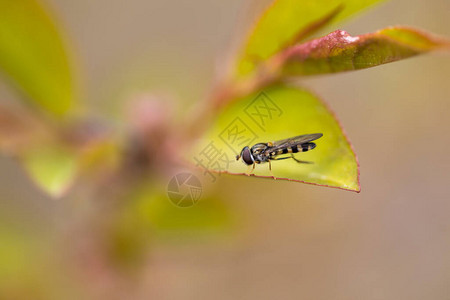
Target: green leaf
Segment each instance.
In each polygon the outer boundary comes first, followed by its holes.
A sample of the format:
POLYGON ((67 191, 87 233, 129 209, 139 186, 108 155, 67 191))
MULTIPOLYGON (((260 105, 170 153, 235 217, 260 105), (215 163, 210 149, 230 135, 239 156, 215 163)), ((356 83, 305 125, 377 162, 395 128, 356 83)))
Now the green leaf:
POLYGON ((54 197, 59 197, 63 195, 74 182, 77 174, 78 156, 72 151, 61 146, 53 145, 47 145, 49 146, 34 147, 28 151, 24 152, 21 156, 22 164, 30 177, 37 185, 39 187, 54 197))
POLYGON ((61 116, 69 110, 73 101, 73 81, 68 59, 60 34, 50 16, 36 0, 22 0, 18 1, 0 0, 0 69, 19 87, 29 96, 29 100, 42 109, 57 116, 61 116))
MULTIPOLYGON (((181 234, 187 236, 224 233, 228 230, 232 222, 228 208, 221 199, 207 194, 203 195, 195 205, 187 207, 176 206, 168 197, 166 184, 161 183, 150 185, 146 182, 137 187, 132 191, 131 195, 126 195, 129 202, 127 214, 130 223, 139 223, 139 228, 147 228, 153 231, 151 235, 155 235, 161 238, 169 238, 173 236, 179 237, 181 234)), ((149 236, 148 231, 145 235, 149 236)))
POLYGON ((294 42, 298 42, 329 23, 333 19, 336 21, 340 21, 382 0, 276 0, 261 17, 254 28, 249 37, 238 61, 238 74, 247 74, 254 70, 257 64, 273 55, 294 42))
POLYGON ((338 30, 327 35, 327 36, 310 41, 306 43, 291 47, 285 50, 275 57, 270 63, 274 69, 278 70, 283 76, 294 76, 311 75, 327 73, 333 73, 345 71, 362 69, 372 67, 406 58, 442 48, 449 47, 449 42, 410 28, 392 27, 375 32, 353 37, 346 32, 338 30))
MULTIPOLYGON (((297 159, 313 162, 312 164, 300 164, 291 159, 272 162, 273 175, 277 178, 339 188, 359 192, 359 179, 358 162, 350 144, 333 114, 316 96, 307 91, 294 87, 276 86, 256 95, 252 95, 229 105, 218 117, 212 127, 198 142, 190 153, 190 158, 193 163, 207 172, 211 171, 228 173, 236 175, 245 175, 252 169, 240 162, 234 159, 244 146, 251 146, 259 142, 268 142, 288 138, 302 134, 323 133, 323 137, 316 141, 317 147, 311 151, 296 154, 297 159)), ((268 163, 257 165, 253 174, 259 177, 271 177, 268 163)))

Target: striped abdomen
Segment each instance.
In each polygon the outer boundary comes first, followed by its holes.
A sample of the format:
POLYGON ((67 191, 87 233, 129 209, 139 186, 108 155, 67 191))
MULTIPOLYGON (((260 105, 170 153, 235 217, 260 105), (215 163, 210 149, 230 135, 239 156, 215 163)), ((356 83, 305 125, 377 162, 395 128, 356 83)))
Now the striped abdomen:
POLYGON ((316 144, 314 143, 306 143, 302 144, 296 145, 291 146, 271 152, 270 153, 271 156, 275 156, 283 154, 293 153, 304 152, 314 149, 316 146, 316 144))

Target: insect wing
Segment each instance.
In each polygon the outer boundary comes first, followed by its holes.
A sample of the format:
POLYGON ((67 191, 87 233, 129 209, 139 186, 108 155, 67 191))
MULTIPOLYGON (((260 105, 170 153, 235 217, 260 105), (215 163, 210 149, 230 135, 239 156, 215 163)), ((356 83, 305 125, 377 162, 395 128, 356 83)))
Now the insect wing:
POLYGON ((273 142, 273 146, 268 148, 265 152, 272 152, 280 149, 284 149, 288 147, 292 147, 298 145, 299 145, 313 141, 323 136, 322 132, 317 134, 313 134, 301 135, 286 139, 273 142))

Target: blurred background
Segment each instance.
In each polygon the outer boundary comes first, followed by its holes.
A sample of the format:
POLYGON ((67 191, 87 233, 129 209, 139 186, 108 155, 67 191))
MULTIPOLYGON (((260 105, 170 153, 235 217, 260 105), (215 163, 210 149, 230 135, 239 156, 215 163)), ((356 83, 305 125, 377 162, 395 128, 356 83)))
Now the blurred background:
MULTIPOLYGON (((165 183, 150 179, 130 193, 122 193, 119 198, 126 201, 109 201, 108 185, 103 193, 94 197, 87 192, 68 199, 53 200, 33 184, 14 159, 1 156, 0 161, 0 292, 4 299, 233 299, 450 299, 450 263, 450 159, 447 154, 450 146, 450 57, 437 53, 365 70, 304 80, 303 84, 315 90, 333 109, 354 145, 361 167, 361 194, 290 182, 223 176, 212 186, 207 188, 201 201, 195 206, 183 209, 174 206, 154 187, 165 183)), ((205 97, 224 64, 240 44, 256 16, 268 4, 268 0, 196 1, 46 0, 46 4, 56 17, 73 50, 83 91, 82 96, 94 116, 100 116, 119 126, 127 121, 124 115, 129 102, 153 93, 165 95, 183 108, 205 97)), ((392 0, 376 7, 333 29, 343 29, 354 35, 373 31, 391 25, 409 25, 450 37, 450 2, 446 0, 392 0)), ((0 89, 3 98, 14 99, 17 95, 3 82, 0 89)))

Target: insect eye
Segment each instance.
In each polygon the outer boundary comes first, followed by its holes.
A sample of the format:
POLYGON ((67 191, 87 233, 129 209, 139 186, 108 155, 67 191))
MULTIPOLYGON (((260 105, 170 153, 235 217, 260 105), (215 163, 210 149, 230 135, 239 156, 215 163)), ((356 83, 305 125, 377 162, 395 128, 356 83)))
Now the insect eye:
POLYGON ((250 165, 254 163, 254 161, 251 153, 249 148, 247 147, 243 149, 242 154, 242 158, 244 162, 248 165, 250 165))

